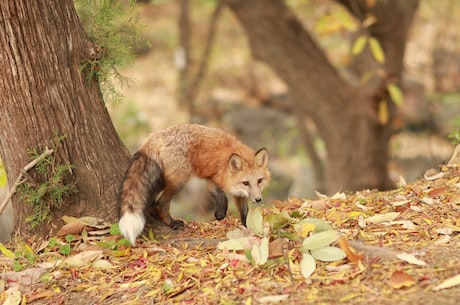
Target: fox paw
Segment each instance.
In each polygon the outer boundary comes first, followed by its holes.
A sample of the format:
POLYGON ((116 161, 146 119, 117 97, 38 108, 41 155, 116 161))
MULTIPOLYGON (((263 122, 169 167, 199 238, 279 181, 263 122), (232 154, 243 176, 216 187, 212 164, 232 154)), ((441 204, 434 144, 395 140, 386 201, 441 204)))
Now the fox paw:
POLYGON ((171 228, 175 230, 182 229, 185 227, 185 223, 181 220, 174 220, 171 225, 171 228))

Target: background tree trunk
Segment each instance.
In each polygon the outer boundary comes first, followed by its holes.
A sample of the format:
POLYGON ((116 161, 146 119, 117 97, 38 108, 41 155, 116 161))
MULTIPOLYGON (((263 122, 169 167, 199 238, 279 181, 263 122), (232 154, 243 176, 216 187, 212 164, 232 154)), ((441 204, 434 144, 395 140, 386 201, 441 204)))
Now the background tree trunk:
MULTIPOLYGON (((245 29, 253 55, 257 58, 267 63, 288 86, 293 104, 293 110, 301 117, 308 115, 317 126, 326 146, 327 154, 326 186, 329 192, 340 190, 356 190, 366 188, 374 188, 385 189, 391 186, 387 171, 387 166, 389 157, 388 144, 392 131, 390 124, 381 124, 378 119, 377 106, 382 99, 389 99, 385 84, 381 83, 370 93, 357 86, 347 83, 330 63, 321 49, 287 5, 281 0, 230 0, 229 5, 245 29)), ((397 42, 387 39, 383 48, 388 53, 386 67, 391 67, 392 77, 398 78, 402 69, 402 60, 404 52, 404 45, 394 48, 391 43, 404 43, 405 39, 397 42)), ((391 27, 391 35, 405 38, 414 12, 417 6, 412 4, 405 14, 394 13, 385 15, 387 19, 376 21, 385 24, 395 24, 393 18, 400 22, 402 17, 408 21, 400 23, 400 27, 391 27)), ((394 110, 391 102, 389 103, 390 123, 394 110)), ((390 0, 383 2, 392 4, 398 0, 390 0)), ((419 1, 406 1, 416 5, 419 1)), ((390 9, 399 9, 394 4, 390 9)), ((389 31, 385 27, 380 31, 389 31)))
POLYGON ((18 195, 13 197, 13 205, 15 212, 15 224, 22 234, 47 234, 50 228, 61 225, 60 216, 65 215, 79 216, 88 215, 100 217, 110 221, 117 221, 117 192, 130 158, 130 154, 117 135, 100 94, 96 79, 88 85, 79 69, 83 60, 97 59, 97 48, 88 39, 79 22, 72 0, 29 1, 25 0, 5 0, 0 2, 0 90, 2 98, 0 105, 0 151, 7 173, 10 186, 17 179, 21 168, 31 161, 26 152, 32 147, 41 152, 49 145, 55 134, 68 136, 57 149, 56 160, 61 163, 69 163, 76 166, 70 178, 77 183, 78 193, 64 203, 60 209, 53 211, 53 220, 38 227, 31 232, 24 220, 31 212, 31 208, 18 200, 18 195))

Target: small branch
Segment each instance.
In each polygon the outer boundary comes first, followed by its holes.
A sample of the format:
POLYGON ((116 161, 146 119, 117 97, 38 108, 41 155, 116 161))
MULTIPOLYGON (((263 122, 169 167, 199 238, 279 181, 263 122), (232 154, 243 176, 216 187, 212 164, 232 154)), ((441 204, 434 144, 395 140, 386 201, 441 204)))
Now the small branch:
POLYGON ((0 206, 0 215, 2 214, 7 205, 9 201, 15 193, 17 188, 20 184, 24 182, 23 179, 24 174, 28 172, 29 170, 35 166, 41 161, 48 156, 53 153, 52 149, 45 148, 47 149, 38 157, 22 168, 19 175, 14 184, 10 190, 8 194, 0 206))

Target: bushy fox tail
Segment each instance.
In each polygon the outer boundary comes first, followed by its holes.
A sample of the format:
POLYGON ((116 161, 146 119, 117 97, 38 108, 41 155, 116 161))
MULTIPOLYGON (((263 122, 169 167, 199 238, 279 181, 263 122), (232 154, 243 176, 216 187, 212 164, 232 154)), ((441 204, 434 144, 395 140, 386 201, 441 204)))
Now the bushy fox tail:
POLYGON ((163 190, 165 185, 162 168, 158 161, 150 157, 142 151, 139 151, 134 154, 132 162, 126 173, 121 189, 119 197, 119 213, 120 211, 119 227, 122 235, 130 241, 132 245, 135 245, 135 241, 138 235, 142 233, 145 223, 144 210, 149 202, 155 200, 159 193, 163 190))

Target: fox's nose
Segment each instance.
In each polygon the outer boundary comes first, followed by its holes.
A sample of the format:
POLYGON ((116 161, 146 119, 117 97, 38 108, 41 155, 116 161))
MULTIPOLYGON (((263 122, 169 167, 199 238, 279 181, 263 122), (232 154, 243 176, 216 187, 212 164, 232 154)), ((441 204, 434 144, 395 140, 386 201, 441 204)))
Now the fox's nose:
POLYGON ((262 198, 255 198, 255 202, 257 203, 261 202, 262 198))

